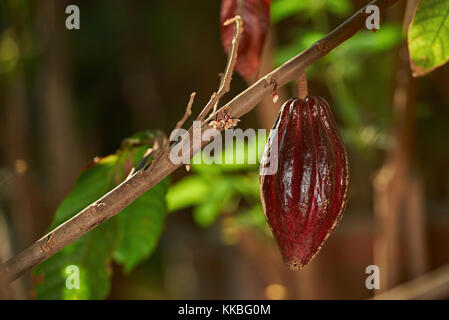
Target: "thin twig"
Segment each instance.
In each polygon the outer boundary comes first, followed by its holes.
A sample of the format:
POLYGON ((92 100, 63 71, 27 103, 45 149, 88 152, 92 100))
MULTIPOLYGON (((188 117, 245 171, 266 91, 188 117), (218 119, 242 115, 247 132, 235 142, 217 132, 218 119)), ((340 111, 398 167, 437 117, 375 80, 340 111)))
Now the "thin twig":
POLYGON ((182 127, 182 126, 190 115, 191 115, 191 110, 196 94, 194 91, 193 93, 191 93, 189 101, 184 115, 182 119, 179 121, 178 122, 175 129, 176 130, 182 127))
MULTIPOLYGON (((180 121, 179 120, 176 126, 175 129, 176 130, 180 129, 187 119, 191 114, 191 110, 196 94, 196 92, 192 92, 194 93, 191 93, 189 101, 184 115, 180 121)), ((156 155, 154 160, 152 164, 153 165, 159 161, 162 155, 164 155, 167 151, 170 145, 170 137, 169 137, 162 147, 160 151, 156 155)), ((183 138, 184 137, 180 138, 183 139, 183 138)))
MULTIPOLYGON (((117 214, 127 206, 183 164, 172 164, 166 151, 148 170, 139 170, 130 178, 84 209, 69 220, 59 226, 11 259, 0 266, 0 280, 13 281, 86 233, 117 214)), ((272 87, 266 79, 274 79, 279 86, 283 86, 288 82, 298 78, 306 68, 352 36, 365 26, 366 15, 364 7, 333 31, 304 51, 264 77, 260 79, 216 112, 226 111, 234 117, 238 118, 252 110, 265 96, 272 93, 272 87)), ((374 0, 368 5, 377 5, 382 12, 400 0, 374 0)), ((202 130, 208 128, 208 121, 213 115, 202 122, 202 130)), ((194 135, 192 126, 188 132, 192 140, 194 135)), ((190 156, 193 157, 196 153, 190 145, 190 156)), ((201 148, 206 145, 211 141, 202 141, 201 148)))
POLYGON ((235 23, 235 31, 233 39, 231 44, 231 48, 225 73, 223 74, 218 92, 214 92, 211 97, 209 101, 201 112, 197 119, 198 120, 202 121, 213 107, 213 115, 216 111, 217 105, 222 96, 229 91, 233 73, 235 65, 237 60, 239 43, 243 29, 243 19, 238 15, 224 22, 225 26, 235 23))

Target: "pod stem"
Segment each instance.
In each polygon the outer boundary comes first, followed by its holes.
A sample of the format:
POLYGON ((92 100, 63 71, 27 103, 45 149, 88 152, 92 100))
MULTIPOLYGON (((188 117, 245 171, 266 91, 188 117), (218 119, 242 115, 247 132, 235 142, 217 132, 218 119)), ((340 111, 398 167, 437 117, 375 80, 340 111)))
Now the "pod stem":
POLYGON ((308 95, 308 89, 306 73, 305 70, 297 80, 296 79, 298 86, 298 98, 301 99, 305 99, 308 95))

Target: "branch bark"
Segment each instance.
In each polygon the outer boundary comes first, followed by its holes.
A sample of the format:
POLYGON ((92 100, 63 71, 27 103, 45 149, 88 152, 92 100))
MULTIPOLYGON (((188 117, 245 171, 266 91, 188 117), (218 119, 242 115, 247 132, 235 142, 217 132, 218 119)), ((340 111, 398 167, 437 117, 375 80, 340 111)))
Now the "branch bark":
MULTIPOLYGON (((65 222, 4 264, 0 266, 0 280, 11 282, 25 273, 86 233, 117 214, 141 195, 184 164, 173 164, 169 159, 169 150, 163 154, 146 170, 139 170, 132 176, 98 200, 91 204, 69 220, 65 222)), ((275 81, 279 87, 289 82, 296 79, 314 62, 327 54, 336 47, 351 37, 364 27, 367 16, 364 7, 325 37, 275 70, 260 79, 202 122, 201 130, 209 128, 209 123, 214 117, 217 112, 227 112, 231 117, 238 118, 252 110, 264 97, 272 92, 271 82, 275 81)), ((368 4, 377 5, 382 12, 400 0, 374 0, 368 4)), ((192 156, 210 142, 202 142, 201 148, 190 145, 190 155, 192 156)), ((192 126, 187 133, 192 138, 193 130, 192 126)))
POLYGON ((407 282, 403 283, 379 295, 374 296, 372 300, 419 300, 442 299, 449 297, 449 265, 445 265, 407 282))

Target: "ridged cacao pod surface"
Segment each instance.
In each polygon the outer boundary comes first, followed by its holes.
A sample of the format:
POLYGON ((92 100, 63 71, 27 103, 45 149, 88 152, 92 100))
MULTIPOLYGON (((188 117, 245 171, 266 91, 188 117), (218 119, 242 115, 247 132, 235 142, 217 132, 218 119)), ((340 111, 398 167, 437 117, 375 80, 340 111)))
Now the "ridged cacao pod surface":
POLYGON ((272 144, 277 144, 277 158, 278 164, 277 171, 273 174, 260 174, 260 187, 261 199, 266 218, 274 236, 278 243, 285 262, 292 270, 299 270, 313 259, 329 236, 332 234, 341 218, 346 206, 349 178, 347 153, 341 136, 337 128, 328 103, 322 97, 308 97, 304 99, 290 99, 282 107, 274 125, 275 130, 271 133, 266 145, 261 163, 261 171, 266 164, 263 159, 272 158, 276 162, 276 155, 271 154, 274 149, 272 144))

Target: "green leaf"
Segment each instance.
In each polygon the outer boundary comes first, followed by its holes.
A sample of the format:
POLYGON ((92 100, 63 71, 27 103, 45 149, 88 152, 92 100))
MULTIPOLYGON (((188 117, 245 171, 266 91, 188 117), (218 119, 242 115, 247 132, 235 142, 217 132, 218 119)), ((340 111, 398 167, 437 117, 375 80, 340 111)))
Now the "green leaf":
MULTIPOLYGON (((153 252, 160 237, 164 226, 166 208, 165 197, 168 186, 168 179, 166 179, 145 193, 116 216, 92 230, 35 268, 34 273, 36 279, 35 290, 37 299, 101 299, 106 297, 110 288, 110 280, 111 272, 108 266, 112 258, 123 265, 125 272, 129 272, 139 263, 153 252), (66 282, 70 277, 68 266, 75 267, 79 273, 80 285, 79 289, 71 289, 67 287, 66 282)), ((112 155, 90 163, 78 179, 73 190, 63 201, 57 211, 52 226, 53 228, 66 221, 74 215, 101 197, 125 179, 132 167, 139 163, 155 137, 152 133, 143 132, 125 140, 116 155, 112 155)))
POLYGON ((425 75, 437 68, 445 64, 449 59, 449 0, 426 0, 420 2, 416 10, 415 15, 408 32, 408 44, 411 61, 412 72, 415 77, 425 75))
POLYGON ((287 0, 277 0, 272 2, 271 15, 271 22, 274 24, 288 17, 296 15, 300 15, 312 18, 319 18, 315 15, 325 12, 329 12, 337 16, 344 16, 348 14, 352 11, 352 5, 350 1, 346 0, 303 0, 299 1, 287 0))
POLYGON ((200 176, 194 175, 196 176, 190 176, 183 179, 176 184, 170 187, 167 194, 167 203, 168 211, 171 212, 178 210, 201 203, 207 196, 211 190, 211 186, 206 179, 200 176))
POLYGON ((194 209, 194 220, 199 226, 204 227, 208 227, 214 223, 219 216, 226 208, 234 192, 234 189, 231 180, 224 178, 215 184, 211 190, 210 194, 194 209))
POLYGON ((327 0, 328 4, 327 4, 329 12, 330 12, 338 16, 344 17, 353 11, 353 7, 350 1, 346 0, 327 0))
POLYGON ((281 0, 273 1, 271 11, 271 22, 274 24, 278 22, 283 19, 306 10, 310 6, 308 1, 301 1, 281 0))
POLYGON ((400 44, 402 39, 402 33, 400 25, 395 23, 386 23, 376 32, 366 30, 359 33, 352 37, 351 40, 335 49, 329 56, 335 58, 338 62, 342 61, 338 59, 346 58, 353 59, 359 59, 364 57, 371 56, 374 54, 389 50, 400 44))
POLYGON ((162 233, 165 222, 166 212, 166 206, 165 197, 168 187, 168 179, 165 179, 141 196, 121 212, 117 217, 119 224, 121 236, 121 240, 119 246, 114 254, 114 260, 122 264, 126 273, 129 273, 134 267, 145 259, 149 257, 154 250, 162 233))
POLYGON ((315 31, 311 31, 302 34, 295 39, 292 43, 277 49, 275 55, 275 62, 276 66, 279 66, 286 62, 301 52, 306 49, 314 43, 325 36, 325 33, 315 31))
POLYGON ((78 178, 72 191, 63 201, 57 210, 51 228, 55 228, 60 224, 66 221, 74 215, 98 199, 113 188, 115 184, 113 180, 113 174, 117 163, 118 157, 115 155, 111 155, 97 160, 95 160, 91 163, 83 170, 78 178))
MULTIPOLYGON (((114 254, 114 260, 123 265, 125 273, 131 272, 134 267, 150 256, 155 249, 164 227, 166 214, 166 196, 169 180, 165 179, 146 192, 127 207, 118 215, 115 217, 118 221, 120 232, 120 242, 114 254)), ((139 163, 148 149, 149 145, 145 145, 137 148, 128 148, 123 151, 120 157, 120 161, 125 167, 131 163, 134 167, 139 163)), ((132 139, 136 139, 139 141, 134 141, 138 146, 146 137, 135 134, 132 139)))
MULTIPOLYGON (((117 234, 118 230, 116 221, 112 219, 90 231, 82 237, 39 265, 34 270, 34 274, 37 279, 35 289, 37 299, 102 299, 108 294, 110 285, 109 281, 110 273, 108 266, 117 243, 117 234), (67 288, 66 283, 68 276, 66 272, 68 266, 75 266, 79 269, 80 281, 80 286, 79 290, 67 288)), ((94 165, 82 172, 75 185, 74 189, 60 205, 55 215, 53 226, 54 227, 65 221, 99 198, 114 187, 113 178, 114 168, 117 162, 117 156, 110 156, 97 161, 94 165)))
POLYGON ((259 175, 257 170, 253 172, 249 172, 244 175, 241 174, 229 177, 232 180, 234 189, 242 195, 249 198, 255 198, 259 199, 260 195, 259 180, 259 175))
POLYGON ((198 152, 192 160, 192 171, 204 174, 216 174, 222 172, 231 172, 253 170, 258 168, 258 162, 263 153, 267 137, 263 135, 260 136, 256 133, 247 139, 239 138, 231 140, 223 145, 224 147, 223 151, 212 157, 207 156, 204 152, 198 152), (260 139, 264 140, 258 143, 260 139), (204 162, 206 158, 208 162, 204 162))

